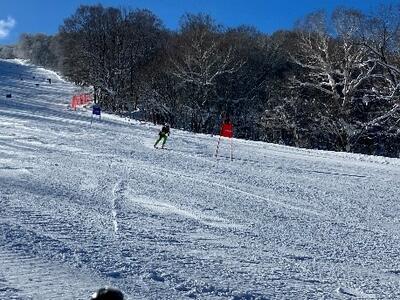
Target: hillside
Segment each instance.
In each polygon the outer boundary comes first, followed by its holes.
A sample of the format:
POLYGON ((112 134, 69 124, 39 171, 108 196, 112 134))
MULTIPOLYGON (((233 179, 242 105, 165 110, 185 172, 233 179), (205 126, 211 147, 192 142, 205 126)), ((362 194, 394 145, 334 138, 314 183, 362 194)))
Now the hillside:
POLYGON ((92 292, 101 286, 110 285, 121 289, 129 299, 319 299, 400 298, 400 168, 400 160, 378 157, 299 149, 271 144, 233 139, 235 160, 228 160, 228 144, 223 142, 220 160, 212 157, 218 137, 191 133, 173 129, 165 151, 152 148, 160 127, 145 123, 131 122, 108 115, 90 125, 90 110, 70 111, 67 107, 72 95, 80 89, 64 81, 53 72, 14 61, 4 61, 0 62, 0 255, 0 299, 87 299, 92 292), (12 98, 4 97, 12 92, 12 98))

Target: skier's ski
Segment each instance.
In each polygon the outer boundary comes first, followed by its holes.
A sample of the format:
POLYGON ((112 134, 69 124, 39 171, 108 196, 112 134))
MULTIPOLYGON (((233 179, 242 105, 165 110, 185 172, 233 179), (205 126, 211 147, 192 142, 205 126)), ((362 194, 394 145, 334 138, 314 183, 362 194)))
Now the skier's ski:
POLYGON ((171 149, 163 147, 154 147, 155 149, 162 150, 171 150, 171 149))

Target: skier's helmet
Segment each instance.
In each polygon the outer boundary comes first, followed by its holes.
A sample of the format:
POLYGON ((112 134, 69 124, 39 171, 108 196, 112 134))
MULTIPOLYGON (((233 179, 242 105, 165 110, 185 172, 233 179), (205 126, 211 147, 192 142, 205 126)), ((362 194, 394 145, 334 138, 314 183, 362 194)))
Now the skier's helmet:
POLYGON ((166 128, 167 127, 170 127, 170 124, 169 123, 165 123, 166 128))
POLYGON ((124 298, 123 293, 117 289, 111 288, 105 287, 107 288, 102 288, 97 291, 91 296, 91 300, 123 300, 124 298))

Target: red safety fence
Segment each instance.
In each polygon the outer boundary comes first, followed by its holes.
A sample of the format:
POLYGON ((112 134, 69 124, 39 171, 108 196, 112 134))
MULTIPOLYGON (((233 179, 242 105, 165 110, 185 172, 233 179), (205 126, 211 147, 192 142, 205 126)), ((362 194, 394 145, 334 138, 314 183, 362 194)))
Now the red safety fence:
POLYGON ((231 138, 233 137, 233 124, 231 123, 224 123, 221 128, 220 136, 231 138))
POLYGON ((79 94, 81 95, 77 95, 73 96, 72 100, 71 101, 71 109, 72 107, 75 111, 77 106, 78 106, 87 104, 92 101, 92 97, 91 94, 79 94))

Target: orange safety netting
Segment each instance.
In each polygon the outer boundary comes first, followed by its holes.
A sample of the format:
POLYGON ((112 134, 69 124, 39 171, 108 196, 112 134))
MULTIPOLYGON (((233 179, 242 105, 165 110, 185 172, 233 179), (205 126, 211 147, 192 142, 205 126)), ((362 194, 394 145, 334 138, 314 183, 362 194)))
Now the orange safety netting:
POLYGON ((71 101, 71 109, 72 107, 75 111, 76 109, 76 107, 80 105, 84 105, 92 101, 92 96, 89 94, 79 94, 81 95, 77 95, 73 96, 72 100, 71 101))

